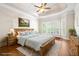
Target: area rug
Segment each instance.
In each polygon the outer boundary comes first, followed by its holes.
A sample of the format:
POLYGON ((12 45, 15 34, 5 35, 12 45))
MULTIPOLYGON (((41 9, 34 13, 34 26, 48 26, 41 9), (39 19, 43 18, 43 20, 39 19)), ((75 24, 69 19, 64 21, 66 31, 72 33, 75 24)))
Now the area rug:
MULTIPOLYGON (((20 47, 15 48, 26 56, 40 56, 38 53, 34 52, 31 50, 25 47, 20 46, 20 47)), ((50 49, 46 55, 47 56, 58 56, 59 50, 61 47, 61 45, 59 44, 54 44, 51 49, 50 49)))

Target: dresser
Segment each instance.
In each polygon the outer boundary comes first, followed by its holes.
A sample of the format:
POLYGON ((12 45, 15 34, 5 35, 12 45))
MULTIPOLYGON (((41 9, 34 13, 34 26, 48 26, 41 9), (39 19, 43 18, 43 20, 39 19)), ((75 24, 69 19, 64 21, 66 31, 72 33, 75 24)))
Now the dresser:
POLYGON ((8 38, 7 36, 8 40, 7 38, 7 44, 8 46, 16 44, 17 40, 16 36, 11 35, 13 34, 8 34, 8 38))
POLYGON ((0 38, 0 47, 6 46, 7 44, 7 36, 6 36, 2 38, 0 38))

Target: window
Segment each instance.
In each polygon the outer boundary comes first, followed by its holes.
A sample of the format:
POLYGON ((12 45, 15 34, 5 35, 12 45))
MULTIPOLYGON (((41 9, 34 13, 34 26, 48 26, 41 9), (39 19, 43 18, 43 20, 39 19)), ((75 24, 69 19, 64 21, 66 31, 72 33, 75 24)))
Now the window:
POLYGON ((42 25, 42 32, 45 33, 49 33, 53 35, 60 35, 60 23, 56 21, 52 21, 54 22, 43 22, 42 25))

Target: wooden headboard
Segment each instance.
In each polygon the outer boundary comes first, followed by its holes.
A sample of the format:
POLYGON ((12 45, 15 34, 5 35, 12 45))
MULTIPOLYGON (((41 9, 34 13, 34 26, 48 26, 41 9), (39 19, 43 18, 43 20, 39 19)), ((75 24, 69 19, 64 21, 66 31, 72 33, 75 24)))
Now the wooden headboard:
POLYGON ((18 34, 18 32, 23 32, 25 31, 30 32, 34 30, 31 28, 14 28, 14 30, 17 36, 18 34))

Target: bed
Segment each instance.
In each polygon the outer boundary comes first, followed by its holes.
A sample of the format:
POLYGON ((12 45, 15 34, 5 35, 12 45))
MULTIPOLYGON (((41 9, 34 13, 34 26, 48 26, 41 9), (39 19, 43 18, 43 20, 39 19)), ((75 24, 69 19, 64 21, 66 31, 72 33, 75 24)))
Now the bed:
POLYGON ((17 38, 17 43, 21 45, 21 46, 25 46, 28 47, 34 51, 38 52, 39 54, 43 56, 44 55, 48 52, 51 47, 55 44, 55 40, 53 36, 48 34, 42 33, 33 32, 32 30, 29 31, 25 30, 21 30, 23 29, 19 30, 16 30, 14 31, 19 32, 21 33, 16 36, 17 38))

